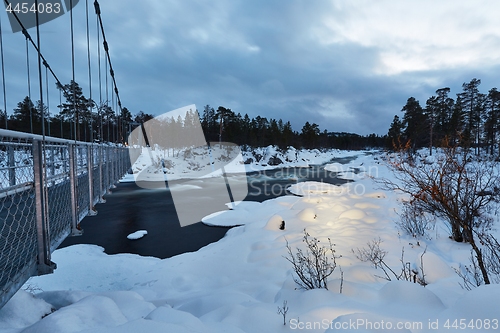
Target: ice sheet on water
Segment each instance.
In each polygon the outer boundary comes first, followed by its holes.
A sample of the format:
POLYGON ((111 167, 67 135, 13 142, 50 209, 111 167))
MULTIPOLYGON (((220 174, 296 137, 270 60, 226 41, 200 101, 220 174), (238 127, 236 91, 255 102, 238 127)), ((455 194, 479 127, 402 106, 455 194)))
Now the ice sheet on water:
POLYGON ((139 230, 135 232, 128 235, 127 238, 130 240, 136 240, 141 238, 145 236, 148 232, 145 230, 139 230))

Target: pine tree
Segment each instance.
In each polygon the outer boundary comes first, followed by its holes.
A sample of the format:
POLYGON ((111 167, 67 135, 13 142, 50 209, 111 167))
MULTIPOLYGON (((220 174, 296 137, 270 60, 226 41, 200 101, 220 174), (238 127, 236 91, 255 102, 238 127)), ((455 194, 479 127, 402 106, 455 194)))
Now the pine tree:
POLYGON ((445 137, 449 138, 452 134, 453 128, 450 127, 450 124, 454 108, 455 101, 452 98, 448 97, 449 91, 450 93, 450 88, 446 87, 444 88, 436 89, 436 116, 435 120, 434 129, 435 138, 441 142, 445 137))
POLYGON ((293 131, 290 121, 287 121, 284 126, 283 133, 285 144, 287 146, 291 146, 295 144, 295 138, 297 137, 297 133, 293 131))
POLYGON ((30 133, 40 134, 39 128, 41 128, 41 116, 38 110, 27 95, 23 100, 23 101, 18 103, 11 118, 13 125, 13 129, 19 131, 30 133))
POLYGON ((429 152, 432 156, 433 144, 434 131, 435 121, 437 116, 438 110, 438 105, 437 98, 436 96, 432 96, 426 100, 426 107, 424 111, 424 113, 429 130, 429 152))
POLYGON ((81 140, 80 127, 81 122, 88 122, 91 118, 91 111, 90 111, 94 104, 92 100, 86 98, 83 94, 82 89, 77 82, 71 80, 69 84, 64 85, 64 89, 57 87, 63 90, 63 94, 66 100, 66 102, 58 106, 61 110, 61 114, 68 120, 72 121, 76 126, 76 130, 75 137, 77 140, 81 140))
POLYGON ((397 147, 398 144, 402 135, 403 125, 398 115, 395 115, 389 129, 388 134, 389 143, 391 147, 397 147))
POLYGON ((452 110, 452 114, 450 118, 450 121, 447 132, 450 133, 450 145, 458 145, 460 140, 463 144, 463 134, 465 126, 465 121, 464 110, 463 106, 462 99, 458 94, 457 98, 452 110))
POLYGON ((218 122, 215 110, 207 104, 204 108, 201 121, 204 132, 207 142, 215 142, 218 138, 218 122))
POLYGON ((468 146, 475 145, 477 155, 479 152, 480 137, 481 117, 484 110, 483 101, 484 103, 485 96, 479 92, 478 86, 481 84, 481 80, 474 78, 468 83, 463 83, 462 88, 463 88, 463 92, 459 94, 465 114, 465 123, 464 140, 468 146))
POLYGON ((0 111, 0 128, 8 129, 8 122, 7 113, 1 110, 0 111))
MULTIPOLYGON (((41 100, 37 100, 35 104, 36 113, 35 122, 35 132, 38 133, 42 134, 43 133, 42 124, 42 120, 45 122, 44 127, 45 125, 45 130, 47 130, 49 125, 50 120, 49 107, 44 104, 43 104, 41 100), (43 118, 42 116, 43 113, 43 118)), ((50 135, 50 133, 46 131, 46 134, 50 135)))
POLYGON ((312 148, 316 147, 317 139, 320 133, 319 127, 316 123, 311 124, 308 122, 306 122, 302 129, 301 135, 303 142, 304 147, 308 148, 312 148))
POLYGON ((402 109, 401 112, 405 112, 402 123, 403 123, 405 139, 409 142, 412 149, 412 153, 415 153, 416 149, 423 146, 424 141, 423 137, 425 132, 426 124, 425 118, 423 110, 418 101, 413 97, 409 97, 406 104, 402 109))
POLYGON ((141 124, 154 118, 154 116, 150 114, 146 113, 143 111, 139 111, 134 118, 134 121, 141 124))
POLYGON ((242 121, 241 136, 242 144, 250 145, 250 129, 251 121, 247 113, 243 117, 242 121))
POLYGON ((484 130, 488 146, 490 150, 490 154, 493 155, 498 133, 500 129, 500 93, 496 88, 492 88, 488 93, 485 103, 485 107, 487 111, 484 124, 485 128, 484 130))
POLYGON ((124 142, 128 139, 124 136, 128 136, 130 131, 130 126, 132 122, 132 115, 130 111, 129 111, 127 107, 123 107, 120 112, 119 121, 119 132, 120 142, 124 142))

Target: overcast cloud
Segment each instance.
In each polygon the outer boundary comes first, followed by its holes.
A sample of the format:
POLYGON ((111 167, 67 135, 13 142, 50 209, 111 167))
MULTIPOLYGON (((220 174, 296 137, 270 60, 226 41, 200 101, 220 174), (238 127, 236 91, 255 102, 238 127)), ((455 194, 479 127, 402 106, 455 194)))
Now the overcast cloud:
MULTIPOLYGON (((300 130, 305 121, 318 123, 322 130, 385 134, 394 115, 399 114, 408 97, 413 96, 423 104, 439 88, 449 86, 453 97, 461 91, 461 84, 475 77, 483 80, 480 89, 484 92, 498 85, 500 62, 500 1, 438 1, 430 0, 408 1, 396 0, 362 1, 212 0, 141 0, 100 0, 102 15, 122 103, 134 114, 141 110, 156 115, 194 103, 200 111, 208 104, 215 108, 221 105, 251 117, 260 116, 290 120, 295 130, 300 130)), ((6 14, 1 13, 6 68, 8 113, 28 94, 26 71, 26 49, 24 35, 10 32, 6 14)), ((71 59, 69 13, 41 27, 42 52, 62 82, 67 84, 71 78, 71 59)), ((74 10, 76 49, 76 79, 89 97, 85 24, 85 0, 81 0, 74 10)), ((92 1, 89 1, 92 62, 92 98, 99 101, 97 61, 96 22, 92 1)), ((34 50, 30 49, 32 100, 39 99, 34 50)), ((54 113, 59 100, 54 81, 49 78, 49 106, 54 113)), ((36 36, 36 29, 30 29, 31 36, 36 36)))

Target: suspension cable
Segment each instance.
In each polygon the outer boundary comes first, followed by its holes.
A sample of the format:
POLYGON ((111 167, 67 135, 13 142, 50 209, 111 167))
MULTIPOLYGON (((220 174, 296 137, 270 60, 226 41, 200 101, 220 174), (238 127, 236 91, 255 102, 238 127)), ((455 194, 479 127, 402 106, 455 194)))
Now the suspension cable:
POLYGON ((59 89, 59 107, 60 131, 60 137, 64 139, 63 130, 63 118, 64 118, 62 114, 62 91, 63 90, 59 89))
MULTIPOLYGON (((26 29, 24 25, 17 15, 18 14, 14 11, 10 14, 12 14, 21 28, 23 34, 26 38, 27 48, 27 54, 28 52, 28 40, 38 53, 39 73, 39 77, 41 82, 41 63, 48 69, 54 78, 56 82, 57 87, 61 90, 67 93, 65 87, 61 83, 57 76, 51 68, 43 55, 40 50, 40 39, 38 15, 36 15, 37 29, 37 42, 36 44, 26 29)), ((43 91, 42 84, 40 81, 40 100, 42 108, 42 134, 45 135, 45 126, 44 121, 45 119, 43 109, 43 91)), ((30 121, 31 133, 33 133, 32 108, 30 104, 30 121)), ((31 102, 31 94, 30 83, 28 83, 29 88, 29 98, 31 102)), ((3 0, 7 6, 10 6, 10 2, 7 0, 3 0)), ((29 68, 29 56, 26 57, 28 58, 27 63, 29 68)), ((28 81, 30 80, 30 76, 28 73, 28 81)), ((35 0, 37 4, 39 0, 35 0)), ((4 89, 5 92, 5 86, 4 89)))
MULTIPOLYGON (((40 102, 40 108, 42 128, 42 147, 43 161, 47 161, 47 152, 45 148, 45 141, 46 137, 45 128, 45 116, 43 98, 42 68, 41 49, 40 26, 38 9, 35 13, 36 28, 37 40, 38 64, 38 71, 40 102)), ((42 175, 43 189, 44 194, 43 195, 46 199, 48 196, 48 186, 46 181, 48 172, 46 167, 44 167, 42 175)), ((48 202, 42 198, 45 203, 44 211, 42 214, 44 220, 43 223, 47 224, 46 227, 48 227, 49 215, 49 207, 48 202)), ((46 252, 45 257, 50 259, 50 249, 46 249, 47 253, 46 252)), ((35 5, 37 9, 38 7, 38 0, 35 0, 35 5)))
MULTIPOLYGON (((76 108, 76 92, 75 69, 75 58, 74 41, 74 37, 73 10, 70 10, 70 28, 71 40, 72 70, 72 81, 70 89, 72 89, 73 101, 73 112, 75 113, 74 118, 74 131, 75 129, 74 136, 75 142, 79 140, 78 133, 79 126, 78 125, 78 111, 76 108)), ((70 7, 73 8, 73 0, 70 0, 70 7)))
MULTIPOLYGON (((29 50, 28 37, 26 37, 26 57, 27 73, 27 77, 28 97, 28 104, 30 119, 30 131, 33 135, 33 117, 31 103, 32 102, 31 97, 31 90, 30 73, 29 52, 29 50)), ((25 30, 23 30, 23 33, 25 33, 25 30)))
POLYGON ((109 63, 110 69, 110 75, 111 75, 115 93, 120 111, 122 110, 122 106, 116 82, 109 52, 109 48, 105 35, 104 27, 102 21, 100 6, 97 0, 95 0, 94 3, 95 10, 98 17, 99 22, 103 39, 103 44, 106 55, 109 63))
POLYGON ((90 94, 89 92, 89 97, 90 103, 89 101, 90 124, 90 140, 92 144, 94 140, 93 135, 93 119, 92 112, 93 108, 92 91, 92 85, 91 62, 90 44, 89 19, 89 9, 88 0, 86 0, 86 28, 87 46, 88 70, 89 86, 90 94))
MULTIPOLYGON (((56 84, 58 88, 63 90, 65 93, 66 91, 64 87, 61 83, 57 76, 54 72, 49 65, 41 52, 40 53, 36 44, 29 34, 24 26, 24 25, 17 15, 16 11, 12 11, 11 15, 12 14, 20 26, 22 30, 24 35, 28 38, 32 45, 39 54, 41 58, 43 65, 47 67, 56 81, 56 84)), ((4 0, 5 4, 9 7, 11 5, 9 1, 8 0, 4 0)))
POLYGON ((105 80, 105 88, 106 100, 106 104, 107 106, 109 102, 108 79, 109 75, 108 68, 108 61, 109 60, 105 59, 105 75, 106 73, 105 80))
POLYGON ((103 102, 102 93, 102 86, 101 65, 100 40, 99 27, 99 20, 96 14, 96 22, 97 42, 98 64, 98 70, 99 92, 99 100, 98 115, 100 123, 99 130, 99 139, 101 143, 103 140, 103 127, 102 106, 103 102))
MULTIPOLYGON (((117 110, 115 107, 115 97, 113 93, 111 93, 111 107, 114 112, 113 114, 114 118, 114 122, 117 123, 117 110)), ((113 142, 117 143, 116 142, 117 137, 116 133, 115 126, 112 126, 112 134, 113 142)), ((112 83, 111 84, 112 86, 112 83)))
MULTIPOLYGON (((43 142, 45 142, 45 113, 43 109, 44 105, 43 100, 44 102, 43 95, 42 70, 41 51, 40 42, 41 44, 40 33, 39 14, 37 9, 35 14, 36 22, 37 43, 38 61, 38 72, 39 84, 40 106, 41 120, 42 126, 42 130, 43 142)), ((38 0, 35 0, 36 9, 38 7, 38 0)))
POLYGON ((8 129, 7 111, 6 92, 5 75, 4 58, 3 37, 2 27, 1 14, 0 16, 0 50, 1 64, 2 76, 3 96, 4 111, 5 119, 5 129, 8 129))
POLYGON ((107 131, 107 141, 110 142, 110 114, 108 108, 109 104, 108 89, 108 74, 109 76, 108 69, 108 62, 106 58, 105 61, 105 88, 106 99, 105 101, 106 107, 107 131))
MULTIPOLYGON (((103 39, 103 45, 107 59, 106 66, 109 62, 109 73, 112 79, 111 85, 116 97, 118 106, 121 113, 122 107, 121 100, 119 94, 109 52, 109 47, 105 35, 104 27, 102 21, 100 6, 97 0, 95 0, 94 5, 97 17, 97 28, 100 29, 103 39)), ((39 40, 36 44, 19 18, 16 12, 12 12, 12 14, 21 28, 28 42, 29 41, 38 53, 39 60, 53 76, 56 82, 56 86, 66 94, 68 94, 68 92, 49 65, 39 48, 39 40)), ((74 33, 74 28, 72 10, 70 10, 71 39, 72 57, 72 74, 73 82, 75 82, 75 66, 74 33)), ((75 140, 77 140, 77 125, 75 120, 75 140)), ((5 6, 11 6, 9 0, 4 0, 5 6)), ((6 108, 6 94, 4 93, 4 108, 6 108)), ((73 98, 74 109, 76 110, 76 99, 73 98)), ((73 0, 70 0, 70 5, 73 9, 73 0)), ((2 61, 3 59, 3 47, 2 49, 2 61)), ((73 96, 77 93, 73 90, 73 96)), ((99 63, 100 61, 100 50, 99 52, 99 63)), ((42 85, 40 84, 41 90, 43 91, 42 85)), ((39 31, 39 24, 36 29, 39 31)), ((3 60, 2 62, 2 68, 4 65, 3 60)), ((2 72, 4 78, 4 69, 2 72)), ((99 71, 99 77, 101 74, 99 69, 99 71)), ((5 83, 4 85, 4 90, 5 92, 5 83)), ((106 83, 106 90, 108 88, 106 83)))
POLYGON ((46 89, 47 107, 47 114, 48 118, 47 122, 48 132, 48 136, 51 136, 51 123, 50 108, 49 93, 49 89, 48 70, 46 66, 45 68, 45 73, 46 89))

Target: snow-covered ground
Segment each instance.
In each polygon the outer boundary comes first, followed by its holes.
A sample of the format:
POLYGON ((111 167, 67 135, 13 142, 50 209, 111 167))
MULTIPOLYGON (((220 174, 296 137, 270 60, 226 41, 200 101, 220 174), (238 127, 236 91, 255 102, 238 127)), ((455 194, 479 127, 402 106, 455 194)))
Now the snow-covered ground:
POLYGON ((222 173, 221 165, 226 173, 247 173, 278 168, 299 167, 307 167, 314 164, 324 164, 339 156, 354 156, 360 152, 350 151, 307 149, 298 150, 292 147, 282 150, 275 146, 271 146, 241 151, 239 147, 234 146, 229 149, 219 149, 217 145, 209 149, 205 147, 176 151, 166 150, 156 147, 156 149, 142 148, 142 153, 137 159, 132 166, 133 173, 125 176, 121 182, 132 182, 137 180, 152 181, 175 180, 185 178, 219 177, 222 173))
MULTIPOLYGON (((398 193, 381 191, 371 177, 392 177, 378 155, 357 152, 358 158, 346 165, 332 164, 327 168, 355 181, 341 186, 309 182, 296 184, 289 189, 299 196, 285 196, 259 203, 243 202, 232 210, 206 217, 203 222, 213 225, 241 224, 230 230, 224 238, 193 253, 187 253, 164 260, 128 254, 106 255, 99 246, 77 245, 55 251, 52 259, 59 266, 54 274, 31 278, 26 284, 0 312, 0 332, 66 333, 71 332, 177 332, 290 332, 295 331, 320 332, 500 332, 499 285, 482 286, 466 292, 459 284, 463 281, 452 269, 468 261, 470 246, 450 241, 445 225, 437 224, 430 238, 417 240, 400 233, 394 223, 397 219, 398 193), (329 237, 335 245, 338 267, 328 281, 328 289, 300 290, 295 282, 291 264, 283 257, 287 255, 286 242, 293 248, 303 248, 303 229, 325 244, 329 237), (380 237, 382 247, 387 253, 385 260, 396 272, 401 266, 401 256, 404 249, 404 260, 420 273, 423 266, 427 287, 405 281, 390 281, 377 277, 384 273, 356 258, 355 250, 380 237), (277 310, 287 301, 286 326, 277 310), (279 230, 283 220, 286 229, 279 230)), ((352 156, 352 152, 334 151, 331 157, 352 156)))

